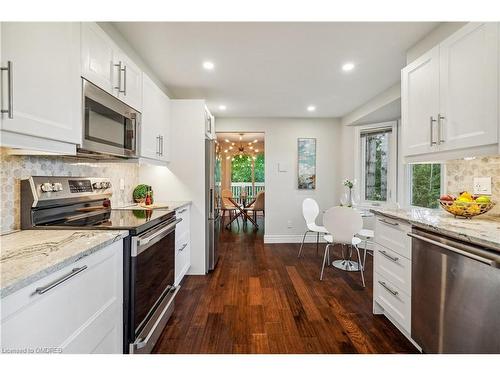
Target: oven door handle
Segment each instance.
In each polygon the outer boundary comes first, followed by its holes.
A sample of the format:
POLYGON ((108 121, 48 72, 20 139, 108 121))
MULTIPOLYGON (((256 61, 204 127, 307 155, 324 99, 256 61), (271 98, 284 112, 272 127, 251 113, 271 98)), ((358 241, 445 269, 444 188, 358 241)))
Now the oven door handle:
POLYGON ((180 218, 178 219, 177 219, 172 223, 144 238, 139 238, 138 241, 138 245, 141 246, 146 245, 154 239, 155 239, 160 236, 165 236, 175 230, 175 226, 180 222, 183 220, 180 218))
POLYGON ((146 337, 142 337, 137 339, 134 343, 130 344, 131 348, 131 352, 134 353, 138 350, 143 348, 147 346, 149 342, 155 333, 156 329, 158 325, 161 321, 163 317, 168 311, 178 292, 180 288, 179 286, 175 287, 176 286, 171 286, 168 293, 173 293, 168 304, 164 308, 162 312, 156 321, 154 325, 149 331, 146 337))

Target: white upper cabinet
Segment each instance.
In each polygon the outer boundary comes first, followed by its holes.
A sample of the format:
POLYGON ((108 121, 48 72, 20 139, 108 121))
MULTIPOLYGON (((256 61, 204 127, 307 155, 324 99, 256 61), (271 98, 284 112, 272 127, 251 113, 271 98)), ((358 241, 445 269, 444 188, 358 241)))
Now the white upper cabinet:
POLYGON ((80 72, 80 23, 47 22, 43 23, 3 22, 1 26, 1 90, 1 129, 15 135, 32 136, 75 144, 81 143, 81 93, 82 95, 80 72))
POLYGON ((498 138, 498 23, 470 23, 440 44, 440 84, 439 109, 442 150, 497 144, 498 138))
POLYGON ((439 109, 439 48, 435 47, 403 69, 402 72, 402 86, 401 90, 402 108, 402 129, 403 149, 404 155, 416 155, 430 152, 437 144, 437 117, 439 109))
POLYGON ((424 161, 454 159, 462 157, 495 153, 498 149, 499 121, 499 35, 497 23, 469 23, 402 70, 402 127, 403 155, 413 162, 424 161))
POLYGON ((114 65, 116 67, 115 94, 124 102, 138 111, 142 111, 142 80, 143 82, 142 72, 139 67, 132 62, 126 55, 121 52, 115 52, 114 65))
POLYGON ((113 59, 114 45, 112 41, 104 31, 94 23, 82 23, 81 52, 82 76, 100 88, 112 94, 114 93, 113 80, 118 68, 113 65, 113 59))
POLYGON ((140 153, 142 157, 166 162, 169 161, 170 143, 170 100, 156 84, 145 74, 143 74, 142 84, 143 96, 143 106, 141 128, 141 148, 140 153))
POLYGON ((139 111, 142 111, 142 72, 138 66, 126 55, 121 50, 105 32, 95 23, 82 23, 81 54, 82 67, 81 74, 83 77, 102 89, 112 94, 130 106, 139 111))

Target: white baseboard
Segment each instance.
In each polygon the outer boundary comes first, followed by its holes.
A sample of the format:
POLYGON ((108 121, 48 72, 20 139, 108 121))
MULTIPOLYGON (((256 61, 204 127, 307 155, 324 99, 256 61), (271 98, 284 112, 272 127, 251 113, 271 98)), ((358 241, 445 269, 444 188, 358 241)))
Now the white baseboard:
MULTIPOLYGON (((264 235, 264 243, 302 243, 303 234, 295 235, 291 234, 289 235, 264 235)), ((305 243, 316 243, 316 234, 310 234, 306 235, 305 243)), ((326 241, 324 240, 322 235, 320 235, 320 242, 325 243, 326 241)))
MULTIPOLYGON (((301 243, 302 241, 303 235, 292 234, 288 235, 268 235, 264 234, 264 243, 267 244, 291 243, 301 243)), ((308 234, 305 239, 305 243, 316 243, 316 234, 308 234)), ((374 248, 373 243, 367 242, 367 250, 373 250, 374 248)), ((326 243, 326 242, 320 234, 320 243, 326 243)), ((359 246, 360 249, 364 249, 364 241, 359 246)))

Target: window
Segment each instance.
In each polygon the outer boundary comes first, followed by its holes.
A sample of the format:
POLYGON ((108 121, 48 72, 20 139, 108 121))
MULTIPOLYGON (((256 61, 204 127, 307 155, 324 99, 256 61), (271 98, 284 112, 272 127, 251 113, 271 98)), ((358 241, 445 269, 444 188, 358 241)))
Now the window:
POLYGON ((357 137, 359 146, 355 164, 357 181, 359 181, 359 191, 355 191, 355 195, 363 202, 370 203, 379 203, 395 200, 391 193, 396 190, 396 171, 397 163, 396 140, 397 122, 384 123, 364 126, 358 128, 357 132, 357 137))
POLYGON ((438 208, 438 200, 441 193, 441 181, 442 169, 441 164, 414 164, 409 166, 410 176, 410 189, 411 205, 416 206, 430 208, 438 208))

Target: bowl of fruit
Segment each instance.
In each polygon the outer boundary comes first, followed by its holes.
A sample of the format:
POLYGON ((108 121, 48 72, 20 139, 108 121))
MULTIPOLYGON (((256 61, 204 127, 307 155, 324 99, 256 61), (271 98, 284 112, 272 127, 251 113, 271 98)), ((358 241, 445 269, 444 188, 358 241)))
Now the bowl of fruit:
POLYGON ((490 197, 484 195, 478 196, 473 195, 466 191, 461 193, 457 197, 451 194, 442 195, 439 200, 440 206, 446 211, 455 216, 470 218, 487 212, 496 204, 490 200, 490 197))

